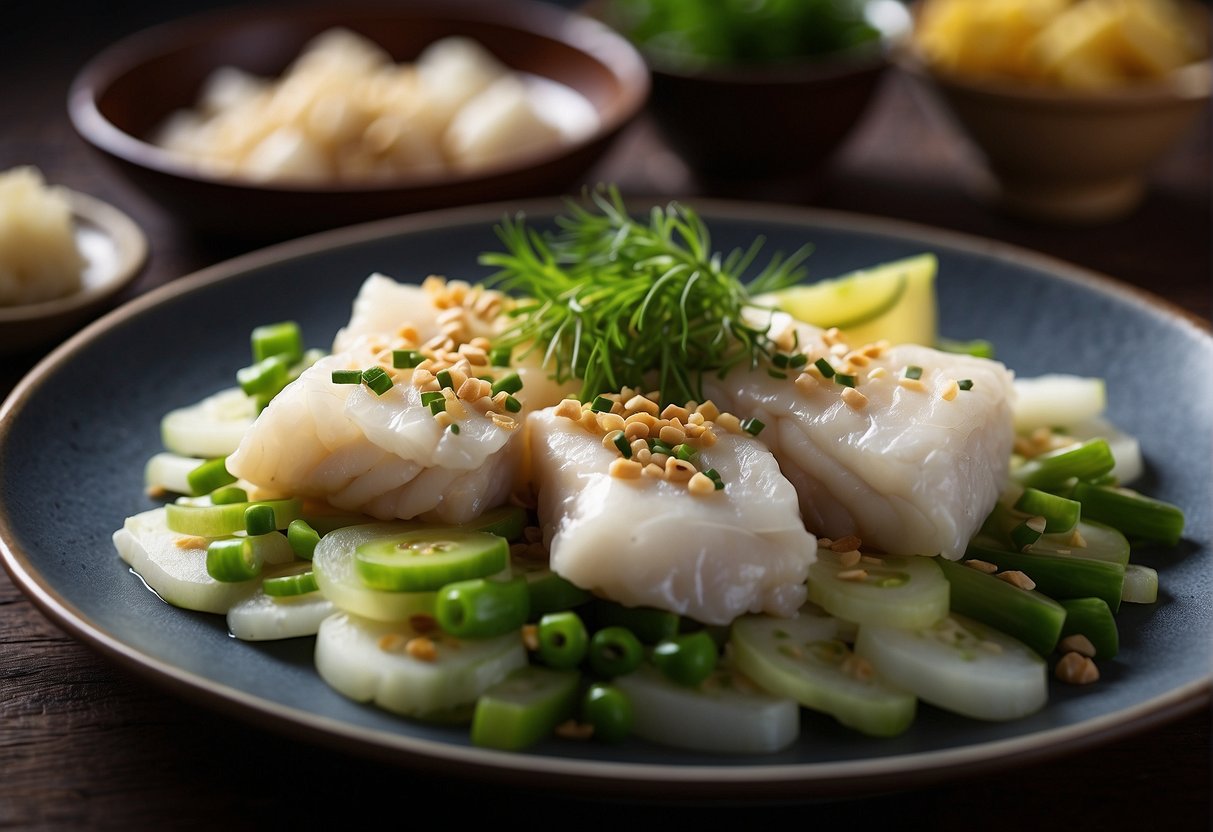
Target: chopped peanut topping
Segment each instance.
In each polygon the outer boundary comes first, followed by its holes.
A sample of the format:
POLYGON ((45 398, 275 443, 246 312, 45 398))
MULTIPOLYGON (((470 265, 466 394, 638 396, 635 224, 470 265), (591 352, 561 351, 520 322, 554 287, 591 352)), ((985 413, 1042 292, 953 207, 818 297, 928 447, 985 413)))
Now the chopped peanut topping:
POLYGON ((863 569, 846 569, 837 573, 836 577, 841 580, 847 581, 862 582, 866 580, 868 576, 868 572, 863 569))
POLYGON ((404 647, 405 653, 411 657, 420 661, 431 662, 435 661, 438 656, 436 645, 433 640, 424 635, 420 635, 408 640, 404 647))
POLYGON ((859 410, 865 408, 868 403, 868 398, 858 390, 853 388, 848 387, 843 389, 841 396, 842 400, 852 409, 859 410))
POLYGON ((643 467, 638 461, 620 458, 612 461, 609 467, 609 472, 611 476, 627 479, 635 479, 642 476, 643 467))
POLYGON ((941 393, 941 398, 947 401, 953 401, 959 393, 960 389, 958 383, 954 378, 948 381, 941 393))
POLYGON ((926 388, 921 379, 914 379, 902 377, 898 379, 898 385, 905 389, 917 392, 925 392, 926 388))
POLYGON ((1058 644, 1058 650, 1062 652, 1076 653, 1087 658, 1093 658, 1096 653, 1096 649, 1089 639, 1085 635, 1079 634, 1072 634, 1060 640, 1058 644))
POLYGON ((408 620, 411 627, 417 632, 422 634, 432 632, 438 628, 438 624, 436 620, 433 616, 422 613, 411 615, 408 620))
POLYGON ((593 736, 594 730, 592 725, 587 723, 580 723, 571 719, 560 724, 554 729, 554 733, 561 738, 579 740, 590 740, 593 736))
POLYGON ((998 567, 994 564, 978 559, 969 559, 964 561, 963 565, 969 567, 986 574, 993 574, 998 571, 998 567))
POLYGON ((521 635, 524 646, 529 651, 534 652, 539 649, 538 626, 534 624, 526 624, 521 629, 521 635))
POLYGON ((713 493, 716 489, 716 484, 712 479, 702 472, 696 472, 688 482, 688 489, 691 493, 699 495, 705 495, 713 493))
POLYGON ((829 540, 825 542, 819 539, 819 546, 821 546, 835 552, 848 552, 852 550, 857 550, 862 546, 862 541, 857 535, 850 535, 834 540, 829 540))
POLYGON ((1099 671, 1092 659, 1075 652, 1068 652, 1058 662, 1055 668, 1055 676, 1061 681, 1069 684, 1080 685, 1091 684, 1099 679, 1099 671))
POLYGON ((857 566, 861 561, 861 553, 857 550, 851 550, 839 553, 839 564, 848 569, 857 566))
POLYGON ((1025 590, 1031 590, 1035 588, 1036 584, 1031 578, 1021 571, 1014 570, 997 573, 996 577, 1018 588, 1025 590))

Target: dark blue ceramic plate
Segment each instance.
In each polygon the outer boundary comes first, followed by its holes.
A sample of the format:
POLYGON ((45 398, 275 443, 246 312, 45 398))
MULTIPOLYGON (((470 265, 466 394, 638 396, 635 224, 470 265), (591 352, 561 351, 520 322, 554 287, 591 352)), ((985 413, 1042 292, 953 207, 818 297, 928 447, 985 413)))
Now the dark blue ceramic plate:
MULTIPOLYGON (((241 258, 171 284, 104 317, 52 354, 11 394, 0 415, 0 553, 15 581, 54 622, 121 663, 194 700, 302 737, 436 771, 493 779, 542 777, 550 787, 628 788, 628 793, 822 796, 929 782, 958 771, 1009 766, 1145 728, 1208 703, 1210 687, 1208 639, 1213 611, 1213 430, 1213 338, 1196 323, 1140 294, 1065 264, 995 243, 898 223, 814 211, 698 201, 722 250, 766 234, 769 250, 788 250, 812 242, 811 274, 822 277, 928 250, 939 255, 940 333, 953 338, 987 338, 1021 376, 1057 371, 1108 377, 1110 418, 1140 437, 1149 468, 1143 490, 1184 507, 1189 521, 1185 539, 1176 550, 1143 552, 1141 561, 1158 569, 1162 588, 1157 605, 1123 607, 1121 655, 1101 665, 1102 681, 1086 689, 1055 685, 1046 709, 1018 722, 991 724, 955 717, 925 706, 911 731, 892 741, 864 738, 806 711, 801 743, 781 754, 753 759, 695 755, 632 742, 615 748, 555 740, 525 755, 474 749, 462 729, 417 724, 344 699, 325 685, 312 668, 312 639, 248 644, 229 638, 222 617, 181 611, 160 601, 118 560, 109 538, 126 516, 150 507, 142 482, 144 460, 159 449, 160 415, 233 383, 235 369, 248 362, 248 333, 256 324, 295 318, 312 346, 325 346, 347 317, 356 289, 372 270, 415 281, 433 272, 472 281, 485 275, 476 253, 498 247, 492 227, 510 208, 490 206, 408 217, 319 235, 241 258)), ((550 202, 526 205, 530 217, 550 215, 560 207, 550 202)))

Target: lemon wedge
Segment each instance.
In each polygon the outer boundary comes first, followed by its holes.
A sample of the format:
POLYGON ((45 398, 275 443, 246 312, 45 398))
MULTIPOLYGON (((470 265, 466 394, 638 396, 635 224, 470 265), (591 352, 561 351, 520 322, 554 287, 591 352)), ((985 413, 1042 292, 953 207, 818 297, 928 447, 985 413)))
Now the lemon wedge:
POLYGON ((934 254, 925 253, 809 284, 794 286, 759 297, 756 302, 772 305, 804 322, 824 328, 838 327, 850 344, 863 344, 885 339, 894 344, 910 342, 934 347, 936 340, 936 303, 934 281, 937 269, 937 259, 934 254))

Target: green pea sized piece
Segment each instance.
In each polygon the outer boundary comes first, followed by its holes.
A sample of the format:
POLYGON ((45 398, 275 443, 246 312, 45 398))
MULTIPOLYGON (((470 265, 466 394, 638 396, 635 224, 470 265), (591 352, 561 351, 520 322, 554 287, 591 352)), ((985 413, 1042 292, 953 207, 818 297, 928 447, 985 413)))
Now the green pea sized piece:
POLYGON ((502 635, 520 628, 526 622, 529 612, 529 598, 525 578, 515 578, 504 581, 477 579, 452 583, 439 590, 435 606, 435 617, 443 630, 458 638, 488 638, 502 635))
POLYGON ((718 654, 716 643, 706 631, 700 631, 663 640, 656 645, 651 654, 651 660, 668 678, 677 683, 691 687, 697 686, 710 676, 717 664, 718 654))
POLYGON ((538 621, 537 634, 539 644, 538 655, 540 660, 550 667, 558 669, 574 669, 583 661, 588 649, 589 636, 583 622, 576 613, 568 611, 546 614, 538 621))
POLYGON ((625 627, 611 626, 599 630, 591 637, 588 652, 588 660, 592 671, 599 676, 611 678, 633 672, 642 662, 644 655, 643 647, 635 635, 625 627))
POLYGON ((589 686, 582 700, 582 720, 592 726, 594 730, 593 737, 601 742, 614 743, 622 741, 630 734, 634 720, 633 706, 629 697, 617 687, 609 684, 596 683, 589 686))

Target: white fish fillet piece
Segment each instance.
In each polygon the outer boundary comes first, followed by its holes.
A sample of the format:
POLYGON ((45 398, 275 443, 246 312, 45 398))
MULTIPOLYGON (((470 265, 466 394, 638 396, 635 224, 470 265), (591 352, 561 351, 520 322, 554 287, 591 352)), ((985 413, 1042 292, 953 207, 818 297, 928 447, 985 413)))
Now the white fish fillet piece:
POLYGON ((228 460, 228 471, 267 492, 322 499, 338 509, 363 512, 379 519, 424 519, 452 523, 466 522, 507 499, 520 459, 522 429, 505 430, 469 406, 466 416, 455 420, 461 429, 457 435, 443 428, 420 399, 420 391, 404 379, 380 397, 363 384, 336 384, 331 381, 332 370, 368 367, 376 362, 371 338, 356 340, 347 351, 324 357, 278 394, 259 416, 228 460))
POLYGON ((549 409, 534 413, 527 419, 533 476, 537 485, 539 518, 555 572, 579 586, 626 605, 654 607, 677 612, 708 624, 726 624, 747 611, 790 616, 805 602, 807 569, 816 557, 816 540, 801 523, 795 491, 761 443, 749 438, 721 433, 715 445, 700 451, 701 467, 717 469, 726 484, 725 489, 703 497, 691 494, 684 485, 653 478, 625 479, 610 476, 608 467, 618 454, 603 447, 601 439, 549 409))
MULTIPOLYGON (((806 526, 821 537, 859 536, 866 546, 896 554, 941 554, 956 560, 992 508, 1006 480, 1012 440, 1012 374, 999 362, 907 344, 891 347, 858 371, 858 390, 867 400, 862 407, 852 407, 842 399, 843 385, 825 379, 807 393, 793 382, 800 373, 793 371, 786 380, 773 378, 764 370, 739 369, 706 385, 714 403, 743 417, 757 417, 767 426, 759 438, 771 448, 786 476, 796 485, 806 526), (922 390, 910 389, 898 382, 908 366, 922 367, 922 390), (946 401, 941 394, 953 380, 970 379, 973 387, 946 401), (873 379, 869 374, 879 366, 887 376, 873 379)), ((808 350, 809 364, 831 353, 821 331, 778 314, 773 320, 772 335, 785 326, 796 329, 800 350, 808 350)), ((841 368, 845 357, 833 355, 831 364, 841 368)))

